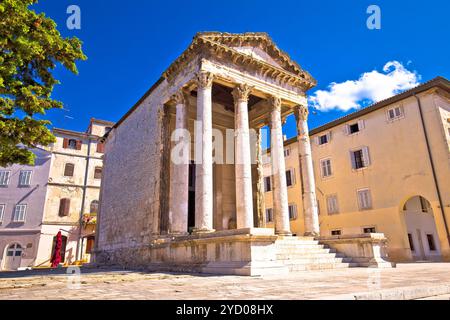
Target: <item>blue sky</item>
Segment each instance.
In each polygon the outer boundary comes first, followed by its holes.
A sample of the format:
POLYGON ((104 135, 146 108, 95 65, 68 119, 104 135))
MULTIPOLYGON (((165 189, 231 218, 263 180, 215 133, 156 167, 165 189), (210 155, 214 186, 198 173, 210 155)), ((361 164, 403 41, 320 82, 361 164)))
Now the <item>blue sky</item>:
MULTIPOLYGON (((317 87, 307 92, 314 97, 321 93, 322 101, 310 116, 308 125, 313 128, 356 110, 348 108, 348 98, 364 100, 365 104, 381 95, 370 91, 388 91, 403 86, 405 81, 409 84, 426 81, 438 75, 450 78, 450 50, 448 14, 450 10, 450 2, 446 0, 372 1, 359 0, 347 1, 267 1, 263 0, 191 1, 156 1, 132 0, 127 2, 96 0, 40 0, 39 4, 34 7, 36 11, 43 11, 57 22, 59 31, 65 36, 77 36, 84 42, 83 49, 89 60, 78 63, 79 75, 74 75, 60 68, 56 69, 56 76, 62 83, 55 88, 53 97, 64 102, 65 110, 50 111, 47 115, 55 127, 62 127, 73 130, 84 131, 91 117, 116 121, 139 99, 169 65, 189 44, 197 31, 249 32, 267 32, 281 49, 285 51, 318 81, 317 87), (67 7, 73 3, 81 8, 81 30, 70 30, 66 27, 67 7), (370 4, 377 4, 381 10, 381 30, 369 30, 366 26, 367 15, 366 10, 370 4), (389 61, 396 61, 401 64, 392 66, 384 72, 383 68, 389 61), (342 83, 333 93, 329 86, 333 82, 342 83), (391 88, 380 88, 380 83, 388 83, 392 79, 391 88), (365 72, 370 82, 357 81, 365 72), (333 107, 334 101, 343 101, 339 110, 333 107), (360 86, 355 98, 354 88, 360 86)), ((290 118, 284 129, 289 137, 295 135, 295 126, 290 118)))

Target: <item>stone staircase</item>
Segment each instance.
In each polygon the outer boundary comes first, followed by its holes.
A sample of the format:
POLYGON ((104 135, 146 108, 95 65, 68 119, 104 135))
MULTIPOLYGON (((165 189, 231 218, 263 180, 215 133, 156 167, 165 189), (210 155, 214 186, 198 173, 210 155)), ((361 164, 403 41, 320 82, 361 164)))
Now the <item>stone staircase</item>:
POLYGON ((294 237, 280 237, 275 241, 276 255, 277 260, 289 268, 290 273, 291 272, 313 270, 320 270, 355 267, 359 265, 356 263, 352 263, 351 258, 348 258, 325 245, 321 244, 312 237, 294 237))

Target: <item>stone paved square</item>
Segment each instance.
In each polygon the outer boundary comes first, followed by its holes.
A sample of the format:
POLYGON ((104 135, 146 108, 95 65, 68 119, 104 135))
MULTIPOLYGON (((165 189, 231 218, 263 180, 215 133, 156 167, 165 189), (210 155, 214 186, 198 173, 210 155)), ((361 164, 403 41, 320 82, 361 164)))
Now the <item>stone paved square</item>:
POLYGON ((67 277, 65 269, 28 271, 7 273, 0 273, 0 300, 30 299, 35 300, 55 299, 112 300, 118 299, 129 300, 191 300, 210 299, 219 300, 242 299, 262 299, 266 300, 289 299, 353 299, 366 293, 386 292, 383 298, 398 298, 406 288, 410 293, 427 288, 426 296, 417 296, 413 298, 438 299, 447 299, 450 291, 437 294, 436 288, 450 288, 450 264, 442 263, 416 263, 412 264, 399 264, 395 269, 383 269, 353 268, 348 269, 298 272, 283 276, 250 277, 230 276, 215 276, 188 274, 174 274, 112 269, 82 268, 78 289, 72 286, 77 284, 77 278, 67 277))

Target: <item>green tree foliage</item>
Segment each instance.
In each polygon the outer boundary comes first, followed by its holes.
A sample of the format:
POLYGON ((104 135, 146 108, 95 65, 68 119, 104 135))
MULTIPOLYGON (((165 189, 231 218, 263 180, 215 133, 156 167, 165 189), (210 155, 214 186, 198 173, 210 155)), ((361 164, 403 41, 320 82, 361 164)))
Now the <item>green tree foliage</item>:
POLYGON ((47 126, 51 123, 47 120, 37 119, 35 115, 44 115, 47 109, 62 108, 62 102, 51 99, 54 85, 60 83, 51 75, 57 64, 61 64, 73 73, 78 74, 75 61, 87 59, 81 48, 81 41, 76 38, 63 38, 56 28, 56 23, 42 13, 38 14, 29 8, 38 0, 0 0, 0 166, 7 166, 14 163, 25 164, 34 164, 34 154, 26 148, 41 146, 47 146, 56 140, 47 126))

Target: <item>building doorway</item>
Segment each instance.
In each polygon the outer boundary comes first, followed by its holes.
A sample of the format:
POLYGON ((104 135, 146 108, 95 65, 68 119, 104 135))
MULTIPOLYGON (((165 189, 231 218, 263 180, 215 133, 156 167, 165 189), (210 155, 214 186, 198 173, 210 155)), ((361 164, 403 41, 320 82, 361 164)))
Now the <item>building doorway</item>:
POLYGON ((193 160, 189 165, 189 181, 188 188, 189 192, 188 197, 188 230, 190 233, 195 226, 195 170, 195 165, 193 160))
POLYGON ((4 270, 17 270, 21 265, 22 254, 23 250, 20 244, 16 243, 10 245, 7 249, 5 253, 5 257, 4 270))
MULTIPOLYGON (((65 261, 66 252, 67 238, 66 236, 62 236, 62 243, 60 251, 61 261, 61 263, 64 263, 65 261)), ((54 255, 56 246, 56 241, 57 237, 55 236, 54 235, 53 239, 51 257, 55 256, 54 255)))
POLYGON ((441 261, 441 254, 439 240, 434 217, 433 210, 429 201, 425 198, 421 196, 413 196, 406 201, 403 207, 403 211, 407 230, 407 237, 412 259, 414 261, 441 261))

